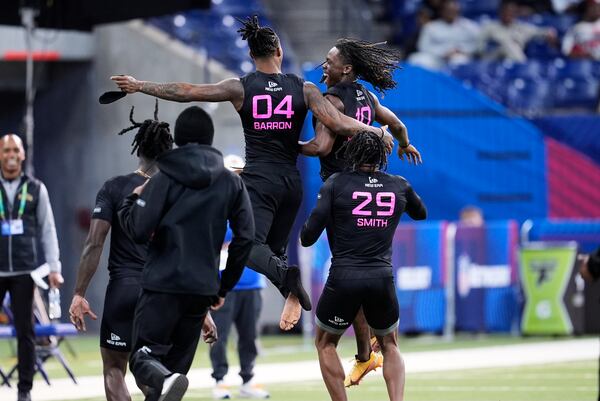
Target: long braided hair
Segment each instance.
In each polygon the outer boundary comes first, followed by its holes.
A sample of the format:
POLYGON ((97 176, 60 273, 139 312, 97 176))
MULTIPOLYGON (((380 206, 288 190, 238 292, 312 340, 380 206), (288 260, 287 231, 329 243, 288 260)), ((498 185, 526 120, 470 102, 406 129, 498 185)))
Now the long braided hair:
POLYGON ((345 38, 337 39, 335 46, 339 51, 340 55, 344 61, 352 66, 355 73, 358 78, 367 82, 371 83, 378 92, 382 93, 386 90, 396 88, 396 83, 393 78, 393 72, 397 69, 402 58, 402 53, 398 50, 391 48, 382 48, 377 46, 384 43, 373 43, 361 40, 345 38))
POLYGON ((337 151, 336 155, 346 160, 346 167, 352 171, 358 170, 361 166, 368 165, 376 167, 384 171, 387 167, 387 152, 384 143, 380 137, 374 133, 365 131, 356 134, 337 151))
POLYGON ((173 145, 173 138, 170 132, 168 123, 158 120, 158 100, 156 100, 154 114, 154 119, 147 119, 142 122, 137 122, 133 119, 134 109, 133 105, 131 109, 129 119, 133 125, 120 131, 117 135, 122 135, 129 131, 139 128, 132 142, 132 148, 131 155, 135 152, 138 157, 141 156, 151 160, 155 159, 163 153, 171 149, 173 145))
POLYGON ((276 33, 269 27, 260 27, 257 14, 255 15, 246 17, 246 20, 236 18, 243 26, 236 31, 241 34, 242 40, 247 40, 252 56, 256 58, 265 57, 273 55, 280 45, 280 41, 276 33))

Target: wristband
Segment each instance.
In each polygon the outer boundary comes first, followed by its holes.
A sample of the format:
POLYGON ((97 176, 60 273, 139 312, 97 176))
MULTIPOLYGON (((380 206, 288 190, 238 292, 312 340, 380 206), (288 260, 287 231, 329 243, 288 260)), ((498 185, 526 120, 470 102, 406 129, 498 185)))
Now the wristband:
POLYGON ((381 134, 380 139, 383 139, 385 135, 385 132, 383 128, 382 127, 378 127, 381 129, 381 134))
POLYGON ((400 145, 399 144, 400 148, 404 149, 408 148, 411 144, 410 141, 405 145, 400 145))

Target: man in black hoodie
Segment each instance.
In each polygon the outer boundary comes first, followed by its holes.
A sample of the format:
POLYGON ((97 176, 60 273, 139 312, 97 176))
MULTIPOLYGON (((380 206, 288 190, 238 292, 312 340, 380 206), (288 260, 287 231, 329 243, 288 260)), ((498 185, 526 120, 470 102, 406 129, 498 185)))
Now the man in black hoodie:
POLYGON ((142 291, 135 312, 132 354, 130 360, 130 368, 138 382, 151 388, 146 401, 179 401, 186 391, 188 382, 185 376, 191 366, 199 338, 203 321, 209 307, 218 308, 223 304, 226 293, 234 287, 242 272, 252 246, 254 234, 254 222, 248 193, 239 176, 225 169, 221 153, 211 146, 214 132, 212 120, 201 108, 194 106, 183 111, 176 121, 174 139, 179 148, 166 153, 157 159, 159 172, 125 199, 119 211, 119 220, 125 232, 137 243, 149 243, 149 251, 141 281, 142 291), (228 222, 233 232, 226 267, 219 282, 219 258, 228 222))

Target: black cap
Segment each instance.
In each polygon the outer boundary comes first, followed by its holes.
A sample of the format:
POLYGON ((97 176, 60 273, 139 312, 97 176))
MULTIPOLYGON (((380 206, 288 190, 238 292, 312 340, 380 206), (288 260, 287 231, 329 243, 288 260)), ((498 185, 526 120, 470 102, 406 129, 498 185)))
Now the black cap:
POLYGON ((214 128, 212 120, 208 113, 198 106, 191 106, 183 111, 178 117, 175 124, 174 135, 174 140, 177 146, 182 146, 188 143, 195 143, 208 145, 212 145, 214 134, 214 128))

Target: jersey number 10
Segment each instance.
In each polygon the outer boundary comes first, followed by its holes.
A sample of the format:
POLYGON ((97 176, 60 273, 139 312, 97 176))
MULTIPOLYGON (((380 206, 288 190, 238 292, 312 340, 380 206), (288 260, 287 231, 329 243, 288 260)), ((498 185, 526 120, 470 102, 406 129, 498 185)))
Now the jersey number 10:
POLYGON ((256 119, 267 119, 271 118, 274 114, 285 115, 287 119, 291 118, 294 114, 292 107, 292 95, 286 95, 280 103, 273 110, 272 105, 272 99, 271 95, 255 95, 252 99, 252 103, 253 117, 256 119), (260 101, 266 102, 266 112, 259 114, 258 107, 260 101))

